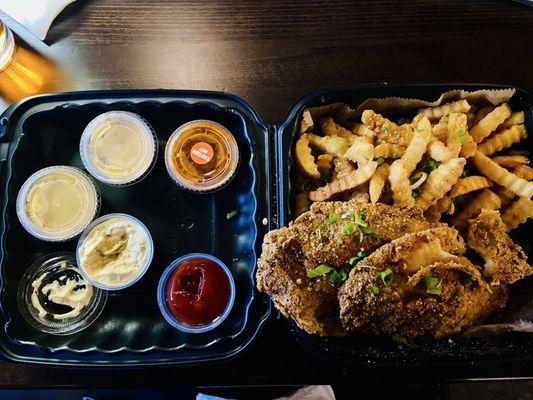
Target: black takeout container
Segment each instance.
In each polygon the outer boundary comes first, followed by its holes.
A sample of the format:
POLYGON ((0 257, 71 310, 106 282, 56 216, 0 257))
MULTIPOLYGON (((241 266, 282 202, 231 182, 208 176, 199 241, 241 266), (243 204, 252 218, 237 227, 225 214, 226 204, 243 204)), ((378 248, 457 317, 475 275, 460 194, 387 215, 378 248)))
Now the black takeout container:
MULTIPOLYGON (((0 179, 2 214, 0 229, 0 354, 12 360, 31 363, 84 366, 105 365, 135 366, 202 363, 231 358, 248 347, 270 314, 272 307, 268 297, 255 290, 254 272, 264 234, 270 229, 286 225, 294 218, 291 212, 291 147, 303 109, 341 101, 355 107, 367 98, 395 96, 435 100, 444 92, 455 89, 500 89, 509 87, 480 84, 455 84, 451 85, 363 85, 351 88, 321 90, 308 95, 294 105, 281 126, 266 126, 244 101, 230 94, 200 91, 158 90, 97 91, 65 93, 33 97, 11 106, 0 118, 0 179), (23 229, 16 217, 15 200, 21 185, 34 171, 52 165, 70 165, 83 168, 78 151, 79 140, 85 126, 97 115, 110 110, 132 111, 145 118, 153 127, 158 137, 159 154, 155 169, 140 183, 127 187, 114 187, 97 182, 102 196, 102 214, 121 212, 133 215, 145 223, 153 236, 155 248, 154 260, 144 277, 132 287, 110 294, 107 305, 99 319, 85 331, 62 337, 44 334, 28 326, 21 317, 16 304, 16 292, 20 278, 35 259, 56 251, 74 251, 77 242, 47 243, 34 238, 23 229), (231 270, 236 282, 236 302, 226 322, 206 334, 188 335, 178 331, 165 322, 157 307, 156 291, 159 278, 169 263, 177 257, 192 252, 206 252, 223 260, 231 270), (163 159, 166 140, 179 125, 197 119, 211 119, 227 127, 235 136, 239 146, 241 161, 236 176, 228 186, 212 194, 195 194, 180 189, 167 174, 163 159), (237 216, 228 220, 226 214, 236 208, 239 212, 237 216)), ((454 338, 450 341, 431 341, 415 349, 400 349, 389 341, 362 336, 342 339, 328 339, 306 334, 290 322, 297 341, 313 354, 326 359, 357 364, 416 365, 471 363, 533 358, 533 344, 527 334, 507 334, 487 339, 454 338)), ((513 110, 525 110, 527 130, 533 132, 533 98, 518 88, 510 103, 513 110)), ((530 223, 517 230, 515 237, 529 255, 530 240, 527 235, 531 227, 530 223)))

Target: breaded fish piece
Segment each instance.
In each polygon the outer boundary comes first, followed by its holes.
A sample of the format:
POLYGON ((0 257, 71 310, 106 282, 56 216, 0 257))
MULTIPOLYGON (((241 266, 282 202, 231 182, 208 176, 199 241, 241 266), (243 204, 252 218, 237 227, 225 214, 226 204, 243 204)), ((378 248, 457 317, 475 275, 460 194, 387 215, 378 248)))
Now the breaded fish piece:
POLYGON ((310 210, 299 217, 287 227, 271 231, 265 237, 256 275, 257 288, 270 295, 275 305, 285 316, 293 319, 297 325, 309 333, 323 335, 339 335, 344 334, 339 317, 339 307, 337 295, 339 285, 332 285, 326 277, 308 278, 306 273, 321 264, 326 264, 351 268, 346 262, 363 250, 368 255, 381 245, 406 234, 441 225, 431 224, 424 219, 420 210, 414 208, 391 206, 380 204, 363 204, 355 201, 341 202, 314 203, 310 210), (361 217, 364 211, 367 227, 376 233, 364 234, 360 243, 358 231, 345 230, 345 225, 351 226, 356 217, 361 217))
POLYGON ((369 254, 380 246, 408 233, 416 232, 445 224, 436 225, 427 221, 419 209, 412 207, 401 207, 382 204, 372 204, 353 201, 346 202, 317 202, 312 204, 310 212, 301 215, 289 225, 291 232, 298 236, 302 249, 308 260, 318 265, 326 262, 335 265, 342 265, 361 250, 369 254), (351 234, 343 234, 343 227, 364 211, 366 217, 366 221, 369 227, 374 231, 374 235, 365 235, 361 244, 357 240, 359 235, 357 231, 351 234), (336 221, 332 223, 327 222, 331 215, 337 215, 336 221))
POLYGON ((337 288, 326 281, 321 279, 310 280, 305 273, 316 266, 306 261, 305 256, 301 249, 298 238, 289 228, 282 228, 269 232, 265 237, 262 248, 262 255, 258 262, 258 267, 256 275, 256 284, 259 290, 270 295, 276 307, 282 314, 295 320, 299 327, 310 333, 317 333, 326 335, 341 335, 343 332, 340 326, 338 315, 337 288))
POLYGON ((486 279, 488 279, 491 285, 510 284, 515 282, 533 273, 533 268, 527 263, 527 257, 520 246, 514 243, 508 234, 506 226, 502 221, 498 211, 484 209, 477 218, 470 220, 466 236, 466 241, 469 247, 478 253, 485 260, 484 269, 484 274, 486 279))
POLYGON ((504 304, 506 299, 506 288, 490 289, 482 278, 478 268, 462 255, 465 251, 465 243, 454 228, 440 227, 434 229, 408 234, 383 246, 357 264, 350 274, 348 279, 339 291, 340 315, 345 330, 383 334, 397 334, 410 338, 425 335, 441 337, 455 333, 504 304))

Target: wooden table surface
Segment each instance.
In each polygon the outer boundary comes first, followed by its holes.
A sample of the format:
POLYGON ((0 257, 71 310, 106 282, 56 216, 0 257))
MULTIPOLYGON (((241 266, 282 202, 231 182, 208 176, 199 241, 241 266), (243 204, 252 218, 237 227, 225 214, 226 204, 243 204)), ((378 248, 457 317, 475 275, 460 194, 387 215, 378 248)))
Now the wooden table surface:
MULTIPOLYGON (((275 123, 282 121, 291 105, 304 94, 319 88, 377 82, 480 82, 509 84, 533 91, 533 8, 510 1, 498 0, 489 1, 439 0, 335 1, 297 0, 259 1, 86 0, 70 5, 58 18, 49 32, 45 46, 28 39, 29 43, 57 61, 74 78, 67 81, 58 75, 56 84, 63 89, 130 88, 173 88, 218 90, 233 93, 248 101, 266 122, 275 123)), ((284 321, 272 321, 264 332, 263 336, 242 358, 231 362, 227 368, 236 368, 231 382, 216 382, 217 366, 185 370, 177 368, 137 372, 116 371, 113 379, 105 372, 23 366, 0 363, 0 385, 81 385, 209 383, 306 383, 338 378, 347 381, 355 378, 350 368, 332 367, 314 360, 297 347, 289 354, 279 354, 273 348, 266 352, 258 347, 276 346, 265 335, 285 340, 294 340, 287 336, 284 321), (310 376, 298 371, 302 363, 316 368, 318 376, 310 376), (282 381, 274 381, 270 368, 277 368, 282 381)))

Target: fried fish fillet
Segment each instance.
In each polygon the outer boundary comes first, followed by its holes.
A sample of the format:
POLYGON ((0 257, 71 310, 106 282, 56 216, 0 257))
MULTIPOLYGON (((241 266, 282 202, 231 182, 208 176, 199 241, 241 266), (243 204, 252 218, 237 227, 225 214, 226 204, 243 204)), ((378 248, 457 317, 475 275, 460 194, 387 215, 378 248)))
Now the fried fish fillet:
POLYGON ((500 213, 496 210, 492 210, 484 209, 477 218, 470 220, 466 236, 466 241, 469 247, 478 253, 485 260, 484 269, 485 278, 489 280, 491 285, 511 284, 533 273, 533 268, 527 263, 527 257, 520 246, 514 243, 507 233, 507 226, 501 221, 500 213))
POLYGON ((455 229, 447 227, 440 227, 406 235, 383 246, 361 261, 351 271, 348 279, 339 291, 340 317, 344 328, 348 331, 355 331, 384 334, 397 334, 410 338, 425 335, 440 337, 455 333, 482 317, 505 304, 507 291, 505 287, 498 287, 491 290, 480 274, 479 269, 463 256, 465 249, 464 242, 455 229))
POLYGON ((428 222, 421 211, 413 207, 401 207, 382 204, 371 204, 354 201, 346 202, 317 202, 312 205, 310 211, 301 215, 293 222, 289 226, 291 233, 296 236, 307 260, 317 265, 326 262, 335 265, 342 265, 362 249, 367 255, 382 245, 400 237, 407 233, 412 233, 438 226, 444 226, 444 224, 436 224, 428 222), (359 235, 358 231, 348 234, 343 234, 343 228, 362 213, 366 214, 366 224, 374 231, 374 235, 364 235, 361 244, 358 240, 359 235), (337 216, 336 221, 332 223, 328 221, 333 214, 337 216))
POLYGON ((275 305, 284 315, 293 319, 297 325, 309 333, 324 335, 340 335, 344 333, 339 317, 338 286, 331 284, 325 276, 311 279, 307 277, 307 272, 324 263, 335 266, 343 266, 349 268, 347 261, 362 251, 367 255, 382 245, 409 233, 425 230, 441 224, 432 224, 425 220, 422 213, 416 208, 389 206, 382 204, 365 204, 354 201, 314 203, 309 212, 304 213, 287 227, 271 231, 265 237, 256 275, 257 288, 270 295, 275 305), (366 231, 374 234, 362 234, 353 221, 365 215, 366 231))

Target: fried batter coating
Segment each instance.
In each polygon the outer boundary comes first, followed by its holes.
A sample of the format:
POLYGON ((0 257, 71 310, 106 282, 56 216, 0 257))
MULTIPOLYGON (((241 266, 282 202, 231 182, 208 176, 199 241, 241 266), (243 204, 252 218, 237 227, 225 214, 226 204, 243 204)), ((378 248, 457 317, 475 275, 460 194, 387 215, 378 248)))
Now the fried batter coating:
POLYGON ((308 259, 313 261, 317 265, 326 262, 336 265, 342 265, 362 249, 368 254, 382 245, 407 233, 417 232, 435 226, 424 219, 422 212, 415 208, 390 206, 382 204, 366 204, 354 201, 347 202, 316 202, 311 207, 311 212, 304 213, 289 225, 292 232, 299 236, 302 249, 308 259), (351 234, 343 234, 342 230, 345 224, 350 223, 354 217, 363 211, 365 209, 367 225, 376 233, 372 235, 365 235, 362 242, 358 243, 359 233, 355 232, 351 234), (328 223, 328 217, 333 214, 339 215, 337 221, 333 223, 328 223))
POLYGON ((406 235, 383 246, 361 261, 357 265, 350 273, 349 278, 339 291, 340 313, 343 326, 349 331, 355 330, 375 334, 397 334, 410 338, 425 335, 432 335, 438 338, 455 333, 504 304, 506 299, 506 289, 501 287, 491 290, 483 280, 477 268, 464 257, 465 246, 457 231, 452 228, 442 227, 406 235), (388 283, 380 277, 387 271, 391 271, 388 283))
POLYGON ((410 124, 404 124, 399 126, 393 122, 379 114, 376 113, 372 110, 365 110, 362 115, 361 119, 364 125, 374 133, 377 140, 377 144, 388 143, 407 147, 413 136, 412 128, 410 124))
POLYGON ((466 235, 466 241, 469 247, 476 251, 485 261, 484 270, 484 277, 489 280, 491 285, 511 284, 533 273, 533 268, 528 264, 526 256, 520 246, 514 243, 507 233, 507 227, 502 221, 498 211, 485 209, 476 218, 471 220, 466 235))
POLYGON ((325 277, 307 278, 307 272, 324 263, 336 266, 346 266, 347 261, 362 251, 368 255, 383 244, 409 233, 427 229, 443 224, 431 224, 424 219, 421 211, 415 208, 403 208, 381 204, 364 204, 353 201, 347 202, 334 202, 314 203, 309 212, 304 213, 287 227, 271 231, 265 236, 262 255, 259 260, 256 277, 258 289, 270 295, 275 305, 285 316, 290 317, 303 329, 308 333, 324 335, 340 335, 345 332, 340 323, 337 293, 338 285, 332 285, 325 277), (359 244, 359 232, 345 234, 342 229, 364 211, 367 225, 376 233, 363 235, 359 244))
POLYGON ((258 289, 270 295, 277 309, 284 315, 293 319, 299 327, 310 333, 335 336, 344 334, 339 322, 338 313, 337 288, 329 284, 326 280, 318 279, 310 280, 305 272, 317 266, 306 260, 305 254, 302 250, 299 239, 289 228, 282 228, 269 232, 265 237, 263 244, 261 257, 258 262, 256 281, 258 289))

